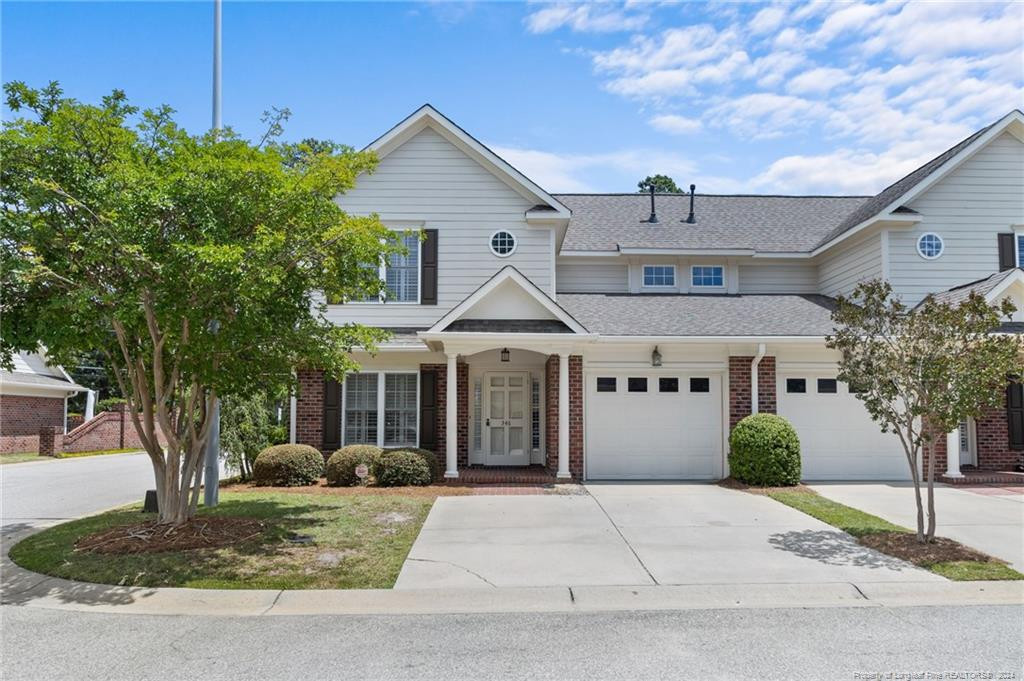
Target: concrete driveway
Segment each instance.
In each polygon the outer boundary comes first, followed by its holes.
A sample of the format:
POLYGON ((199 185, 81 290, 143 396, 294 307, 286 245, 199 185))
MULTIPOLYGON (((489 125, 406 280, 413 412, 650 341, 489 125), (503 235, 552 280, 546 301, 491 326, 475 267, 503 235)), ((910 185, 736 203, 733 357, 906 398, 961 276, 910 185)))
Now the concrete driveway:
MULTIPOLYGON (((1024 571, 1024 495, 1020 489, 985 486, 970 489, 937 484, 935 491, 938 535, 948 537, 1008 562, 1019 571, 1024 571)), ((885 483, 825 483, 812 485, 814 489, 824 496, 911 529, 916 528, 916 511, 912 483, 889 482, 885 483)))
POLYGON ((858 545, 852 538, 804 514, 765 497, 706 484, 588 484, 589 495, 479 496, 438 498, 399 575, 395 588, 688 584, 934 581, 942 578, 858 545))

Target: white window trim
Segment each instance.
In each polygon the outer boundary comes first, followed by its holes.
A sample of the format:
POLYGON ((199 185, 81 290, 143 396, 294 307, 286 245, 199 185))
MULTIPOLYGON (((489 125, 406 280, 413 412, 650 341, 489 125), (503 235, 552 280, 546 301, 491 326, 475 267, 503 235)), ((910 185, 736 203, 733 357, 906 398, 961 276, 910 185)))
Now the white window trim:
POLYGON ((507 258, 513 255, 517 251, 519 243, 518 236, 510 229, 503 229, 494 230, 488 239, 488 247, 491 253, 496 257, 503 258, 507 258), (494 237, 500 233, 507 233, 512 237, 513 241, 512 249, 507 253, 499 253, 494 249, 493 244, 494 237))
POLYGON ((728 284, 727 269, 724 264, 693 264, 690 266, 689 279, 689 285, 691 289, 706 290, 725 290, 728 284), (697 268, 720 268, 722 271, 722 285, 719 286, 695 284, 693 279, 694 269, 697 268))
POLYGON ((665 263, 649 263, 641 265, 640 278, 641 289, 652 289, 673 290, 678 287, 678 271, 675 264, 665 263), (673 284, 652 284, 650 285, 645 283, 645 270, 650 267, 659 267, 672 269, 673 284))
MULTIPOLYGON (((417 275, 417 293, 415 301, 403 301, 387 300, 385 297, 386 290, 380 295, 376 301, 369 300, 353 301, 345 301, 345 305, 420 305, 422 298, 422 282, 419 273, 417 275)), ((380 281, 386 286, 386 281, 387 265, 386 258, 382 257, 378 266, 378 276, 380 281)), ((422 239, 417 238, 417 259, 418 267, 422 272, 422 239)), ((405 230, 397 233, 404 239, 404 231, 413 231, 411 230, 405 230)))
POLYGON ((943 238, 937 233, 929 231, 919 235, 915 241, 915 249, 920 258, 931 261, 941 258, 945 253, 945 243, 943 238), (923 253, 920 246, 921 242, 926 236, 932 236, 938 239, 940 244, 940 250, 938 254, 930 256, 923 253))
MULTIPOLYGON (((384 421, 386 398, 385 393, 386 375, 409 374, 416 374, 416 439, 414 445, 387 445, 393 448, 414 446, 419 449, 420 443, 421 425, 420 421, 421 415, 421 397, 420 372, 416 370, 377 370, 352 372, 353 374, 368 375, 377 375, 377 412, 378 416, 377 439, 376 445, 384 449, 385 430, 384 421)), ((345 440, 347 408, 347 389, 343 383, 342 388, 341 421, 341 447, 347 446, 345 440)))

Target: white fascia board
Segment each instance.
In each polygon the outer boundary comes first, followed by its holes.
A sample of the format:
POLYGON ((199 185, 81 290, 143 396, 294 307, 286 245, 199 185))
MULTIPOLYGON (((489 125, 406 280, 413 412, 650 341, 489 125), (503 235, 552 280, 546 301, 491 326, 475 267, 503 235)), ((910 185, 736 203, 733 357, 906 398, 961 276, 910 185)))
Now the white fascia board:
POLYGON ((4 379, 0 388, 0 394, 21 394, 18 392, 10 392, 5 389, 11 387, 15 388, 21 391, 27 391, 31 394, 44 394, 58 396, 70 396, 87 390, 85 387, 72 383, 67 387, 15 381, 4 379))
POLYGON ((620 247, 620 253, 627 255, 674 255, 697 256, 752 256, 757 252, 753 249, 697 249, 675 248, 642 248, 620 247))
POLYGON ((554 333, 526 333, 504 332, 458 332, 436 331, 425 331, 417 333, 419 337, 428 341, 479 341, 491 344, 498 343, 514 344, 515 341, 530 342, 540 342, 544 341, 577 343, 578 342, 589 342, 599 338, 596 334, 554 333))
POLYGON ((525 196, 532 197, 537 203, 544 203, 555 209, 555 215, 567 220, 571 215, 571 211, 564 205, 527 177, 430 105, 425 104, 368 145, 365 149, 377 152, 379 158, 383 158, 405 141, 428 126, 461 148, 477 161, 489 168, 501 179, 525 196))
POLYGON ((677 343, 681 344, 708 343, 757 343, 788 344, 820 344, 825 342, 825 336, 633 336, 597 335, 596 343, 624 344, 635 343, 660 343, 664 344, 677 343))
POLYGON ((920 221, 923 216, 893 215, 892 211, 911 201, 946 176, 996 137, 1004 132, 1013 124, 1024 125, 1024 114, 1014 109, 954 157, 948 160, 921 181, 881 210, 876 215, 841 234, 815 250, 815 255, 840 242, 879 220, 900 220, 911 219, 912 223, 920 221))
POLYGON ((876 226, 883 226, 890 229, 909 229, 923 221, 924 216, 919 214, 880 214, 865 221, 815 249, 809 254, 813 257, 817 256, 844 242, 849 238, 863 232, 869 228, 876 226))
POLYGON ((1018 283, 1024 284, 1024 270, 1017 268, 1008 276, 989 292, 985 297, 985 301, 990 304, 999 300, 1004 293, 1012 286, 1018 283))
POLYGON ((564 249, 559 252, 559 256, 572 257, 616 257, 622 254, 618 251, 595 251, 573 250, 564 250, 564 249))
POLYGON ((756 252, 750 257, 758 259, 808 259, 812 257, 811 252, 756 252))
MULTIPOLYGON (((578 335, 585 335, 589 333, 586 328, 582 325, 540 288, 511 265, 507 265, 483 284, 473 293, 452 309, 433 325, 427 332, 431 333, 442 332, 449 324, 458 319, 475 304, 484 298, 499 285, 510 279, 514 281, 554 316, 564 323, 578 335)), ((422 338, 427 338, 422 331, 417 334, 422 338)))

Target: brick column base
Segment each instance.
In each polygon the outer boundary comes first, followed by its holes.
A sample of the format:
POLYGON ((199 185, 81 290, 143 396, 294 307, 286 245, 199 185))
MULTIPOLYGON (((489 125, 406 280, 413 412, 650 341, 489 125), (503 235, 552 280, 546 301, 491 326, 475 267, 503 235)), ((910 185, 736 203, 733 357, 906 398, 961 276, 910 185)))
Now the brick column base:
MULTIPOLYGON (((569 469, 573 479, 582 479, 583 475, 584 440, 583 397, 582 356, 573 355, 569 357, 569 469)), ((559 448, 558 442, 559 380, 560 358, 556 355, 550 355, 545 363, 545 421, 546 467, 553 472, 557 472, 559 448)))
POLYGON ((54 426, 43 426, 39 432, 39 448, 38 455, 45 456, 55 457, 63 452, 63 438, 64 440, 63 428, 54 426))

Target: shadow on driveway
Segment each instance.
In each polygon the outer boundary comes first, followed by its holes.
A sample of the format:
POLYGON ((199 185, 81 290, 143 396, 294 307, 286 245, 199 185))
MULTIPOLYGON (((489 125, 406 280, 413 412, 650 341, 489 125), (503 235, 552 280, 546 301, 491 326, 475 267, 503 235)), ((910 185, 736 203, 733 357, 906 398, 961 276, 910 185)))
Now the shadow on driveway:
POLYGON ((902 571, 907 570, 907 563, 897 558, 886 555, 861 545, 851 536, 841 532, 826 530, 804 530, 778 533, 768 536, 768 543, 776 549, 784 551, 828 565, 861 567, 902 571))

